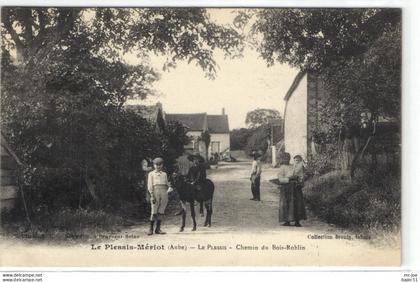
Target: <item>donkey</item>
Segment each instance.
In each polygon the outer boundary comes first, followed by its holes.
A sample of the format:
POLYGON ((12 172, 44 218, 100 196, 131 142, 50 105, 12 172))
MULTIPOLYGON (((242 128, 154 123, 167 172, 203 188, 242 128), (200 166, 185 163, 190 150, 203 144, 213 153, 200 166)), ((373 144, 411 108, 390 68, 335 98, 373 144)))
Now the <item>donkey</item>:
POLYGON ((203 184, 199 186, 191 184, 186 177, 175 172, 172 175, 172 182, 179 195, 182 207, 182 222, 180 232, 184 231, 185 226, 187 203, 189 203, 191 212, 191 216, 193 221, 193 227, 192 231, 196 231, 197 227, 195 216, 195 201, 199 202, 201 207, 204 203, 206 210, 206 216, 204 226, 211 227, 212 205, 214 191, 215 187, 213 182, 207 178, 203 184))

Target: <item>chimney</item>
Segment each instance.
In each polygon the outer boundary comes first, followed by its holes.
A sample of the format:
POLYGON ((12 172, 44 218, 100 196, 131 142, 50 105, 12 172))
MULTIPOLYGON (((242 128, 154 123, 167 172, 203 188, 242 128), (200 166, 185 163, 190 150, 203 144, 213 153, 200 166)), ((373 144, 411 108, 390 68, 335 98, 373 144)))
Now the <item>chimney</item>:
POLYGON ((225 108, 222 108, 222 115, 225 115, 225 108))

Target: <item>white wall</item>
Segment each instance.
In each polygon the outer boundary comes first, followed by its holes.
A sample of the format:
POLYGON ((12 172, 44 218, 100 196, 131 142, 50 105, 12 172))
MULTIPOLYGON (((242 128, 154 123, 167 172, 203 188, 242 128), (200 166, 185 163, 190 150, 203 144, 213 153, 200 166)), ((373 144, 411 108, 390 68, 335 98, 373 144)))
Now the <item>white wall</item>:
POLYGON ((285 151, 289 153, 293 159, 293 157, 298 154, 302 156, 305 160, 307 157, 307 74, 301 80, 298 86, 292 94, 288 102, 286 111, 285 116, 285 130, 284 134, 285 138, 285 151))
POLYGON ((187 134, 187 136, 192 137, 192 138, 191 142, 187 145, 184 147, 187 149, 194 149, 194 145, 192 144, 196 143, 196 139, 201 136, 201 131, 188 131, 187 134))
POLYGON ((202 131, 188 131, 187 134, 188 136, 199 137, 201 136, 202 131))
MULTIPOLYGON (((211 142, 220 142, 220 152, 222 152, 230 148, 230 134, 228 133, 211 133, 211 142)), ((210 155, 213 152, 209 152, 210 155)))
MULTIPOLYGON (((230 148, 230 134, 228 133, 210 133, 211 138, 210 142, 220 142, 220 152, 222 152, 230 148)), ((190 131, 186 133, 188 134, 186 135, 193 137, 193 139, 197 139, 196 138, 201 136, 201 131, 190 131)), ((203 142, 200 142, 199 147, 199 152, 203 155, 205 151, 205 146, 203 142)), ((186 146, 185 145, 186 150, 187 148, 192 150, 193 146, 192 142, 186 146)), ((211 156, 211 144, 209 147, 209 156, 211 156)))

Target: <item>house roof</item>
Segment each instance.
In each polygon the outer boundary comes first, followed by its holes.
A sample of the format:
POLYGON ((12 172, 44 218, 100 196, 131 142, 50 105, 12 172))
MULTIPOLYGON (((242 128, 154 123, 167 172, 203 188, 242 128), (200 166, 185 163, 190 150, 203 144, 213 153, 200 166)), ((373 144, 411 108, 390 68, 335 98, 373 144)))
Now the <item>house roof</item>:
POLYGON ((127 110, 134 111, 134 112, 139 114, 143 117, 147 119, 152 120, 154 121, 156 118, 158 107, 155 105, 148 106, 144 105, 125 105, 125 107, 127 110))
POLYGON ((226 115, 207 115, 207 119, 209 131, 211 133, 229 133, 229 129, 228 116, 226 115))
POLYGON ((302 78, 305 76, 306 72, 307 71, 300 71, 296 76, 292 84, 288 90, 284 98, 285 101, 288 101, 291 96, 295 90, 298 86, 302 78))
POLYGON ((195 131, 201 131, 207 128, 207 118, 206 113, 194 113, 190 114, 165 114, 165 117, 166 121, 177 121, 190 129, 188 130, 195 131))
MULTIPOLYGON (((229 129, 228 116, 223 114, 224 115, 208 115, 205 112, 203 113, 176 114, 166 113, 163 114, 165 122, 175 121, 179 122, 186 127, 191 131, 202 131, 208 129, 210 133, 229 133, 229 129)), ((144 118, 156 121, 158 112, 159 104, 151 106, 139 105, 125 105, 126 109, 136 112, 141 114, 144 118)))

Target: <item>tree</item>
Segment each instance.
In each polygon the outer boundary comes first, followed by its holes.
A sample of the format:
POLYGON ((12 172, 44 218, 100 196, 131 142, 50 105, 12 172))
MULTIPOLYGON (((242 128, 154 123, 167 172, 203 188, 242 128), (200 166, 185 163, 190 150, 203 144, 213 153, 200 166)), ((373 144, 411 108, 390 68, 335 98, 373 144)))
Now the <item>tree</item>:
POLYGON ((2 70, 1 121, 2 129, 19 155, 28 166, 25 175, 25 182, 34 192, 36 197, 48 207, 64 205, 80 205, 82 188, 87 186, 91 192, 91 196, 100 198, 102 207, 121 207, 117 200, 133 198, 130 192, 137 182, 139 175, 139 165, 142 159, 155 157, 159 153, 167 154, 169 164, 182 152, 186 137, 180 126, 168 126, 163 133, 156 132, 151 124, 140 116, 125 111, 122 107, 129 97, 137 96, 143 99, 153 94, 152 84, 160 77, 147 63, 147 57, 150 52, 169 56, 167 67, 174 67, 177 61, 184 60, 198 64, 210 78, 215 75, 215 62, 212 57, 214 49, 221 48, 230 56, 240 45, 240 37, 236 32, 210 22, 205 10, 196 8, 186 9, 157 9, 25 8, 3 7, 1 20, 2 38, 2 70), (143 59, 140 65, 127 65, 122 54, 135 51, 143 59))
POLYGON ((272 109, 262 109, 258 108, 255 110, 251 111, 247 113, 245 122, 248 127, 251 128, 256 128, 261 126, 270 124, 270 122, 279 121, 281 121, 281 117, 279 111, 272 109))
POLYGON ((245 150, 246 148, 247 142, 250 137, 251 137, 255 130, 256 129, 243 128, 239 128, 241 129, 233 129, 230 133, 230 145, 231 150, 245 150))
MULTIPOLYGON (((253 151, 259 151, 263 153, 264 154, 267 150, 269 145, 270 139, 270 127, 267 125, 263 125, 259 127, 254 129, 252 134, 247 140, 245 150, 248 155, 251 156, 253 151)), ((265 159, 265 156, 262 157, 265 159)))
MULTIPOLYGON (((227 56, 237 56, 242 49, 242 37, 234 30, 220 26, 211 22, 205 10, 197 8, 140 8, 136 9, 118 8, 18 8, 4 7, 2 11, 2 40, 5 50, 15 50, 22 65, 36 67, 46 59, 52 50, 58 51, 67 49, 70 41, 77 45, 80 38, 84 36, 89 45, 84 47, 91 53, 111 61, 123 62, 121 54, 136 51, 139 57, 147 57, 150 52, 169 56, 166 67, 174 67, 179 60, 194 62, 202 68, 208 77, 214 77, 216 62, 212 59, 215 48, 219 48, 225 51, 227 56)), ((126 81, 138 87, 127 96, 134 95, 144 98, 151 91, 143 91, 142 84, 136 85, 131 77, 124 77, 126 81)), ((146 78, 150 72, 132 70, 134 75, 146 78)))
POLYGON ((248 23, 252 22, 252 34, 262 36, 262 40, 258 40, 257 47, 263 57, 270 64, 277 62, 289 64, 295 68, 323 71, 328 67, 342 62, 347 58, 358 57, 366 52, 371 44, 381 37, 385 30, 401 22, 401 9, 373 9, 367 8, 352 9, 330 8, 297 8, 293 9, 267 9, 240 11, 234 22, 238 27, 242 27, 248 23))
POLYGON ((187 134, 187 130, 181 123, 177 122, 170 122, 165 126, 165 130, 161 131, 159 135, 160 147, 158 151, 155 151, 155 155, 165 156, 165 166, 168 173, 172 173, 174 171, 174 167, 176 160, 184 151, 184 146, 190 142, 190 138, 187 134))
POLYGON ((401 9, 320 9, 264 9, 254 12, 240 13, 236 19, 237 25, 242 25, 250 20, 250 16, 255 18, 252 29, 254 35, 258 35, 263 37, 257 47, 264 59, 270 64, 276 62, 285 63, 305 71, 311 71, 323 76, 324 80, 328 87, 334 90, 334 95, 340 96, 341 103, 347 104, 347 100, 359 100, 363 106, 371 111, 399 118, 400 109, 399 105, 401 77, 401 9))
POLYGON ((281 117, 279 111, 272 109, 261 109, 257 109, 247 113, 245 122, 251 132, 250 136, 247 138, 245 149, 249 156, 253 150, 257 150, 265 152, 270 144, 271 146, 272 129, 272 125, 275 123, 281 124, 281 117))
MULTIPOLYGON (((356 151, 350 165, 350 172, 352 177, 360 159, 362 159, 367 149, 370 151, 373 159, 372 165, 375 166, 376 152, 375 148, 379 140, 375 137, 379 120, 387 119, 393 121, 397 126, 397 133, 401 121, 400 117, 401 111, 401 25, 397 24, 384 30, 384 32, 369 48, 360 58, 349 61, 346 65, 336 67, 324 75, 324 79, 328 81, 327 85, 330 92, 337 93, 329 102, 341 103, 343 111, 340 117, 339 129, 343 137, 346 131, 353 131, 349 136, 357 134, 361 140, 360 144, 355 144, 356 151), (366 120, 362 123, 361 116, 365 116, 366 120), (360 126, 364 123, 364 128, 360 126)), ((388 133, 392 135, 395 131, 388 133)))
POLYGON ((401 74, 401 9, 264 9, 255 11, 240 12, 235 21, 238 27, 244 27, 245 23, 252 22, 252 35, 263 39, 255 45, 269 65, 279 62, 286 63, 303 71, 310 71, 322 79, 330 95, 329 99, 325 101, 320 113, 324 119, 323 126, 316 129, 321 132, 314 132, 313 136, 321 136, 328 139, 321 141, 339 147, 341 138, 361 131, 361 114, 369 116, 367 127, 371 129, 370 137, 366 138, 359 146, 352 166, 371 142, 375 133, 375 125, 380 117, 400 122, 401 74))
POLYGON ((211 137, 211 136, 208 130, 205 130, 201 133, 199 141, 202 141, 204 143, 205 147, 205 156, 207 162, 208 160, 208 150, 210 145, 211 137))

